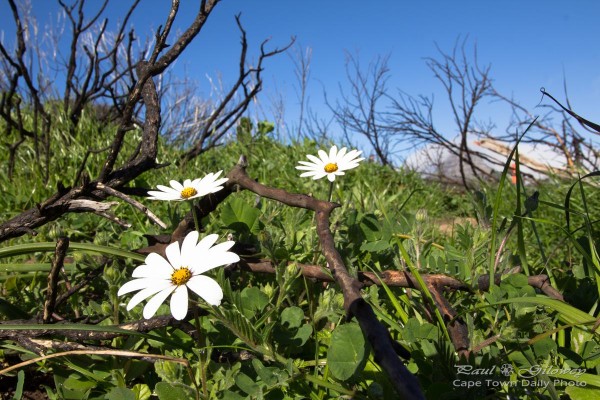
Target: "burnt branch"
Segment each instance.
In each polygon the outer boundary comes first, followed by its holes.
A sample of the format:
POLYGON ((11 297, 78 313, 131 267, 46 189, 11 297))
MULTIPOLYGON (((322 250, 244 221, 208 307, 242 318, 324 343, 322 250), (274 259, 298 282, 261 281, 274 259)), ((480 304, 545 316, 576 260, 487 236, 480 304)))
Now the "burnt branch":
POLYGON ((269 58, 284 52, 294 44, 294 37, 284 48, 276 48, 270 51, 265 50, 269 40, 264 40, 260 47, 260 53, 256 67, 247 67, 247 55, 248 47, 246 33, 241 23, 240 15, 236 15, 236 22, 241 34, 241 46, 238 78, 220 102, 210 113, 202 123, 197 132, 189 133, 196 139, 190 148, 182 156, 183 162, 188 161, 211 148, 216 147, 222 138, 235 124, 245 112, 252 101, 262 89, 262 81, 263 63, 269 58), (236 96, 241 92, 241 100, 236 100, 236 96))
MULTIPOLYGON (((123 109, 119 128, 112 143, 110 152, 104 164, 103 169, 99 177, 100 182, 107 183, 110 174, 120 176, 124 171, 113 172, 116 160, 121 151, 125 137, 126 132, 131 129, 133 115, 137 104, 141 97, 144 97, 144 103, 148 108, 148 99, 156 109, 160 109, 155 87, 151 99, 147 98, 149 93, 144 94, 146 83, 164 71, 183 51, 202 29, 210 13, 219 1, 217 0, 211 1, 202 1, 199 12, 190 26, 175 42, 163 56, 155 62, 148 61, 138 64, 136 71, 139 78, 131 90, 123 109)), ((152 54, 157 54, 166 47, 167 35, 159 35, 152 54)), ((179 0, 173 0, 171 12, 168 17, 167 21, 171 21, 178 8, 179 0)), ((157 122, 156 131, 160 125, 160 112, 150 114, 157 122)), ((141 144, 148 150, 150 142, 146 141, 141 144)), ((154 139, 154 152, 156 144, 154 139)), ((148 109, 146 113, 148 121, 148 109)))
POLYGON ((389 56, 378 57, 365 68, 361 66, 358 55, 353 55, 346 53, 346 74, 349 85, 349 94, 340 89, 342 99, 334 105, 330 104, 325 96, 326 103, 337 121, 341 125, 348 141, 353 134, 359 134, 368 140, 380 162, 384 165, 393 164, 393 158, 397 148, 401 143, 400 137, 395 134, 395 129, 386 123, 386 116, 387 112, 385 108, 389 102, 389 91, 387 85, 390 75, 388 64, 389 56))
MULTIPOLYGON (((143 61, 136 64, 136 72, 138 79, 131 89, 121 110, 119 124, 101 173, 95 180, 80 179, 80 172, 73 188, 61 187, 59 191, 40 204, 0 224, 0 242, 32 232, 38 227, 56 219, 69 212, 93 212, 124 227, 129 226, 110 214, 100 202, 109 196, 108 190, 121 191, 125 185, 143 173, 158 167, 156 163, 157 149, 157 142, 161 124, 160 109, 160 102, 153 78, 160 73, 177 58, 189 43, 199 32, 210 13, 218 1, 208 1, 201 4, 200 10, 193 23, 175 42, 165 54, 154 63, 143 61), (134 113, 142 102, 145 109, 145 118, 142 124, 142 136, 135 152, 130 155, 127 162, 117 169, 114 168, 121 151, 126 133, 134 127, 134 113), (97 188, 100 183, 103 189, 97 188)), ((21 76, 24 61, 18 56, 25 51, 25 43, 22 47, 18 47, 15 58, 10 60, 19 67, 17 77, 21 76)), ((78 12, 76 16, 72 16, 77 29, 87 28, 78 12)), ((43 143, 47 151, 44 164, 49 165, 49 140, 43 143)), ((155 48, 164 48, 166 36, 161 36, 159 42, 155 43, 155 48)), ((40 115, 45 112, 38 98, 33 95, 35 104, 40 104, 40 115)), ((20 22, 15 4, 11 2, 14 7, 15 19, 20 22)), ((43 122, 43 129, 47 132, 50 123, 43 122)), ((80 9, 84 6, 82 1, 76 3, 80 9)), ((3 96, 4 105, 9 103, 6 96, 3 96)), ((32 85, 28 85, 31 91, 37 93, 32 85)), ((176 11, 176 0, 172 9, 176 11)), ((74 84, 71 89, 76 90, 74 84)))
MULTIPOLYGON (((457 291, 471 292, 475 290, 485 291, 489 290, 489 275, 482 275, 474 288, 452 277, 442 274, 421 274, 421 278, 432 295, 436 307, 440 312, 446 324, 452 342, 456 352, 461 356, 467 358, 471 352, 477 352, 478 350, 470 348, 470 341, 467 326, 458 313, 444 295, 457 291)), ((416 289, 420 287, 416 278, 407 271, 386 270, 379 273, 367 271, 358 271, 357 278, 361 286, 380 285, 384 284, 390 287, 396 287, 416 289)), ((294 262, 289 262, 288 265, 295 266, 303 277, 324 282, 336 282, 331 272, 325 267, 294 262)), ((273 261, 266 259, 254 259, 242 257, 239 263, 230 267, 257 273, 276 274, 276 269, 273 261)), ((562 294, 552 287, 548 277, 544 275, 528 276, 529 285, 541 291, 551 298, 564 301, 562 294)), ((495 277, 496 284, 500 285, 502 275, 498 273, 495 277)))
MULTIPOLYGON (((61 328, 62 323, 48 324, 40 325, 40 329, 5 329, 2 325, 15 324, 29 324, 33 321, 26 320, 24 321, 4 321, 0 323, 0 338, 5 339, 17 340, 21 337, 36 338, 40 338, 49 336, 56 337, 63 337, 70 340, 76 341, 99 340, 109 340, 127 335, 127 332, 120 333, 91 330, 87 331, 80 328, 76 330, 72 329, 61 328)), ((144 333, 169 326, 176 327, 187 333, 194 334, 196 330, 194 326, 188 322, 176 320, 171 315, 165 316, 156 316, 152 318, 125 323, 114 326, 116 328, 131 332, 140 333, 144 333)), ((198 311, 200 315, 206 315, 206 311, 199 309, 198 311)))
POLYGON ((58 278, 60 270, 63 268, 63 264, 69 245, 69 238, 59 238, 57 242, 54 258, 51 266, 51 270, 48 276, 48 282, 46 294, 46 299, 43 310, 42 322, 46 324, 50 322, 52 314, 54 313, 54 308, 56 303, 57 295, 58 278))
POLYGON ((304 208, 315 212, 317 231, 323 254, 327 261, 329 270, 342 291, 344 298, 344 305, 348 318, 356 318, 365 336, 373 349, 375 360, 386 373, 400 396, 407 399, 419 399, 424 398, 417 379, 408 370, 397 354, 405 356, 409 353, 392 339, 387 329, 377 318, 371 306, 364 300, 360 291, 362 284, 349 274, 339 253, 336 249, 333 237, 329 225, 329 219, 332 211, 340 205, 319 200, 307 195, 290 193, 280 189, 265 186, 251 179, 246 173, 244 167, 238 164, 228 175, 230 181, 265 198, 275 200, 292 207, 304 208))

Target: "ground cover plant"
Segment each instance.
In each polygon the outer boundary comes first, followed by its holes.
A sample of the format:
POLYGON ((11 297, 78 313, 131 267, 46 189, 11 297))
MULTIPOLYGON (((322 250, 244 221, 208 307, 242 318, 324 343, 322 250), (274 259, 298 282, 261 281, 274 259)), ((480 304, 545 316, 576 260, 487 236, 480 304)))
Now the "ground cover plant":
MULTIPOLYGON (((0 212, 0 385, 3 398, 109 399, 157 399, 500 398, 597 398, 600 394, 597 309, 600 290, 600 263, 596 245, 598 200, 595 171, 573 180, 560 177, 535 185, 521 179, 518 146, 507 159, 499 181, 480 182, 477 190, 464 191, 438 185, 407 171, 364 159, 364 154, 346 144, 306 139, 283 143, 277 139, 273 123, 243 118, 244 104, 256 95, 246 73, 260 74, 260 68, 240 71, 245 98, 230 109, 227 102, 206 124, 195 143, 179 143, 161 136, 161 103, 154 81, 193 39, 217 2, 201 2, 197 18, 182 35, 169 37, 176 2, 147 59, 120 76, 133 79, 118 100, 117 117, 107 118, 98 103, 88 102, 79 109, 74 102, 31 97, 33 81, 25 79, 23 92, 18 91, 25 69, 18 67, 2 97, 0 128, 11 145, 0 147, 2 194, 0 212), (515 185, 506 179, 512 162, 516 171, 515 185)), ((2 54, 21 67, 23 53, 2 54)), ((262 46, 261 60, 278 52, 262 46)))

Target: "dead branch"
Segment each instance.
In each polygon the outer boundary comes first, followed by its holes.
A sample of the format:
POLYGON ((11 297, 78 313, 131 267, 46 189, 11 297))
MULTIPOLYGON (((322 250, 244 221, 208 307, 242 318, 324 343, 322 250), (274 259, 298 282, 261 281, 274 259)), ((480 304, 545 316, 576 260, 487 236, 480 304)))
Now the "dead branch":
MULTIPOLYGON (((48 324, 44 324, 42 329, 5 329, 2 325, 25 324, 29 324, 34 321, 26 320, 23 321, 4 321, 0 322, 0 338, 5 339, 17 340, 21 337, 38 338, 50 336, 55 337, 63 337, 69 340, 76 341, 99 340, 108 340, 126 335, 127 333, 120 333, 86 330, 79 329, 77 330, 61 328, 62 323, 48 324)), ((170 314, 163 316, 156 316, 150 319, 146 319, 120 324, 113 327, 127 331, 143 333, 169 326, 176 327, 187 333, 195 335, 195 327, 188 322, 175 320, 170 314)), ((198 311, 200 315, 207 315, 206 311, 199 309, 198 311)))
POLYGON ((332 274, 342 291, 344 298, 344 305, 348 318, 356 318, 364 334, 374 351, 375 360, 386 373, 400 396, 407 399, 421 399, 423 395, 418 382, 401 361, 397 354, 408 355, 408 352, 392 339, 386 327, 379 321, 370 305, 364 300, 360 291, 361 283, 349 274, 340 255, 336 249, 333 237, 329 225, 329 218, 332 211, 340 205, 319 200, 306 195, 290 193, 280 189, 265 186, 251 179, 246 173, 244 167, 238 164, 228 175, 230 181, 263 197, 278 201, 289 206, 303 208, 314 211, 316 215, 317 233, 322 250, 332 274))
POLYGON ((153 222, 160 226, 161 228, 166 229, 167 225, 161 220, 151 211, 144 205, 136 200, 130 197, 119 191, 105 185, 101 183, 97 183, 96 187, 101 190, 112 196, 120 198, 139 210, 149 218, 153 222))
POLYGON ((241 34, 241 47, 238 78, 229 91, 199 128, 199 132, 192 136, 197 137, 195 142, 182 156, 183 162, 188 161, 209 149, 215 147, 223 136, 231 129, 247 109, 250 103, 262 89, 262 74, 264 60, 284 52, 293 45, 295 38, 291 39, 290 43, 282 48, 276 48, 270 52, 265 49, 269 40, 265 40, 261 45, 259 58, 255 67, 248 67, 246 58, 248 47, 245 31, 241 23, 240 15, 236 15, 236 22, 241 34), (243 93, 240 101, 232 102, 238 91, 243 93))
POLYGON ((346 74, 350 89, 349 93, 341 92, 342 100, 333 105, 329 103, 325 93, 325 101, 337 121, 341 125, 348 141, 352 134, 359 134, 368 140, 379 160, 384 165, 393 164, 393 158, 401 141, 399 136, 395 134, 395 129, 386 123, 384 107, 389 95, 387 86, 390 70, 388 66, 389 56, 378 57, 367 66, 366 70, 359 64, 359 57, 346 53, 346 74))
MULTIPOLYGON (((218 0, 202 2, 199 12, 194 21, 184 33, 178 37, 168 51, 154 63, 143 61, 138 63, 136 69, 138 79, 132 88, 123 106, 118 129, 101 173, 96 180, 84 183, 72 188, 61 187, 59 191, 36 207, 30 209, 0 224, 0 242, 31 232, 36 228, 56 219, 69 212, 94 212, 124 227, 128 226, 103 210, 98 210, 98 203, 91 207, 86 207, 81 200, 99 202, 109 195, 96 187, 98 183, 115 190, 119 190, 126 184, 143 173, 156 167, 157 141, 161 123, 159 101, 156 88, 152 78, 161 72, 177 58, 189 43, 199 32, 218 0), (142 100, 145 109, 145 119, 142 129, 142 137, 136 151, 129 158, 127 162, 118 169, 113 168, 121 151, 126 132, 132 129, 133 112, 142 100)), ((161 36, 160 40, 155 45, 155 49, 165 49, 165 37, 161 36)), ((173 1, 173 9, 175 13, 179 1, 173 1)), ((41 101, 35 100, 41 107, 40 113, 44 112, 41 101)), ((32 93, 37 93, 35 87, 29 86, 32 93)), ((17 57, 14 63, 18 66, 21 62, 17 57)), ((15 18, 19 23, 18 13, 15 18)))
MULTIPOLYGON (((470 343, 468 331, 466 324, 443 294, 458 291, 465 291, 469 292, 473 290, 470 286, 456 279, 443 274, 421 274, 422 279, 433 297, 436 307, 440 312, 445 322, 455 350, 460 357, 468 358, 470 353, 476 349, 470 350, 470 343)), ((409 273, 404 271, 386 270, 379 273, 367 271, 360 271, 356 274, 361 286, 380 285, 384 284, 390 287, 397 287, 419 289, 419 284, 416 278, 409 273)), ((330 283, 335 281, 330 271, 324 267, 293 262, 289 262, 288 265, 295 266, 304 277, 330 283)), ((276 272, 275 266, 271 260, 263 259, 257 260, 242 257, 241 261, 230 268, 239 268, 253 272, 275 274, 276 272)), ((544 292, 548 297, 564 301, 562 294, 552 287, 546 275, 528 276, 529 285, 544 292)), ((485 275, 479 278, 476 289, 483 291, 489 290, 489 276, 485 275)), ((502 274, 496 274, 497 285, 501 283, 502 274)))
POLYGON ((58 283, 57 279, 60 271, 63 267, 63 263, 69 246, 69 239, 64 237, 58 239, 54 256, 50 272, 48 276, 48 282, 46 294, 46 300, 44 304, 42 320, 43 324, 48 324, 54 311, 57 295, 57 287, 58 283))

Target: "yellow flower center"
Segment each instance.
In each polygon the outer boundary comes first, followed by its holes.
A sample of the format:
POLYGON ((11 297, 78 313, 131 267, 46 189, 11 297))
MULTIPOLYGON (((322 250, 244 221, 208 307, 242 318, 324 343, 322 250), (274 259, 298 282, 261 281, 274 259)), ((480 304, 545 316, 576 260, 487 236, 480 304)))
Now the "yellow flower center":
POLYGON ((181 192, 180 194, 183 199, 187 199, 197 194, 198 193, 196 189, 192 187, 185 187, 181 192))
POLYGON ((324 168, 325 172, 330 173, 334 172, 338 170, 338 165, 335 163, 327 163, 324 168))
POLYGON ((192 277, 192 273, 188 267, 181 267, 172 273, 171 278, 172 283, 177 286, 180 286, 186 284, 191 278, 192 277))

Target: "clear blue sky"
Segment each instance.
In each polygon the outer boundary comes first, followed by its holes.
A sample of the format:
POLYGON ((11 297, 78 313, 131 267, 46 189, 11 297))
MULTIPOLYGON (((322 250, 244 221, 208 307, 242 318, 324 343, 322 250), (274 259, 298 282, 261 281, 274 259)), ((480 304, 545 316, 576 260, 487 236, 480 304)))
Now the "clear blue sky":
MULTIPOLYGON (((468 36, 470 45, 476 42, 480 64, 491 64, 491 74, 497 90, 532 109, 540 102, 540 86, 562 99, 563 76, 567 80, 571 105, 581 115, 595 122, 600 122, 600 24, 596 21, 600 11, 600 2, 596 0, 569 2, 553 0, 453 1, 360 1, 306 0, 302 1, 270 0, 223 0, 209 19, 205 29, 186 51, 175 67, 177 72, 185 71, 199 82, 202 91, 210 92, 206 77, 221 73, 225 85, 236 78, 239 49, 239 32, 235 25, 234 14, 241 13, 250 44, 250 59, 256 59, 260 42, 269 37, 273 46, 283 46, 295 35, 298 44, 313 48, 309 91, 311 108, 326 119, 330 113, 323 105, 323 89, 331 100, 339 96, 339 84, 345 82, 345 51, 358 52, 365 65, 376 56, 390 54, 391 78, 388 85, 394 90, 398 88, 412 95, 435 95, 437 107, 435 116, 439 126, 449 126, 451 119, 444 104, 444 92, 422 59, 437 55, 436 42, 442 50, 450 52, 457 38, 468 36)), ((289 124, 294 124, 298 114, 293 64, 288 54, 269 59, 266 65, 264 90, 259 99, 265 107, 276 92, 281 92, 286 100, 286 115, 289 124)), ((163 23, 170 4, 168 0, 143 0, 133 20, 139 36, 163 23)), ((58 7, 53 0, 31 0, 36 14, 43 23, 58 7)), ((177 26, 182 27, 194 17, 199 1, 182 0, 182 12, 177 26)), ((504 117, 495 108, 484 106, 478 114, 480 119, 497 121, 500 129, 504 129, 504 117)), ((0 7, 0 28, 9 32, 12 28, 7 5, 4 1, 0 7)), ((110 11, 111 23, 116 23, 122 14, 118 13, 131 1, 119 0, 110 11)))

